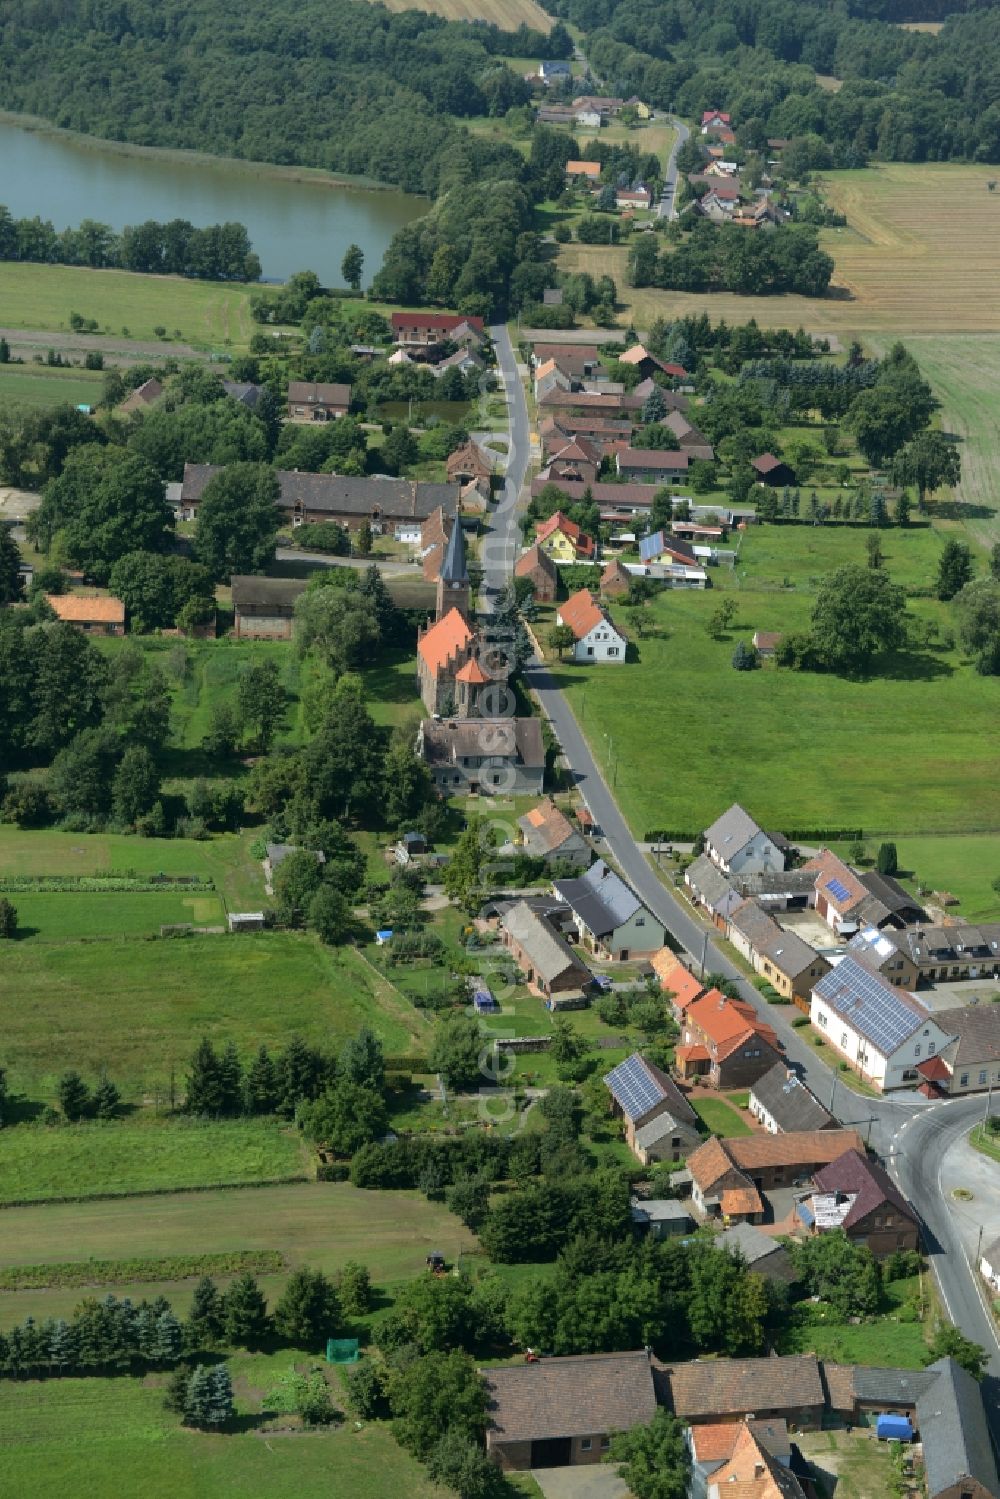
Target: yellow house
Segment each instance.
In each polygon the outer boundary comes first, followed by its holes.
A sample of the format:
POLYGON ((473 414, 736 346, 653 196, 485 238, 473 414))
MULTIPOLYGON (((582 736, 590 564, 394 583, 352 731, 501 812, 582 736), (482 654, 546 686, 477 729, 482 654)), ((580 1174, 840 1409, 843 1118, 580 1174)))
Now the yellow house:
POLYGON ((645 120, 650 120, 652 112, 650 106, 642 100, 639 100, 635 103, 634 107, 639 118, 645 120))
POLYGON ((557 563, 572 563, 581 559, 591 559, 594 554, 594 541, 584 533, 576 523, 569 519, 558 510, 554 515, 539 525, 536 534, 537 544, 557 563))

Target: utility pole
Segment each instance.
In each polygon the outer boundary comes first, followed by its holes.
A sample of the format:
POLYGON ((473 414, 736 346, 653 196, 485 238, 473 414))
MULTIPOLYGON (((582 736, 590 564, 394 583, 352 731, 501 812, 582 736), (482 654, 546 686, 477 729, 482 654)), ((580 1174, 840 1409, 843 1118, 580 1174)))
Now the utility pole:
POLYGON ((707 949, 709 937, 709 932, 706 930, 704 934, 703 943, 700 966, 700 979, 704 981, 707 955, 707 949))

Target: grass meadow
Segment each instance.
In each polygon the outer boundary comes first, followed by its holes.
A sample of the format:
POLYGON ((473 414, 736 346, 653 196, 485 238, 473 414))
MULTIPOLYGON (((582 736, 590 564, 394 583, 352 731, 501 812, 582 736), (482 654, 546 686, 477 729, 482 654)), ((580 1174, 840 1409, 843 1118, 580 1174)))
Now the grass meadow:
POLYGON ((75 369, 53 368, 34 364, 18 365, 7 364, 0 367, 0 403, 14 403, 35 408, 47 408, 67 403, 92 405, 100 398, 103 380, 103 375, 75 369))
POLYGON ((262 1043, 279 1050, 293 1034, 330 1049, 368 1023, 379 1034, 389 1052, 400 1053, 425 1045, 431 1024, 353 949, 325 949, 312 935, 262 932, 248 936, 196 936, 173 940, 113 939, 65 943, 18 942, 10 946, 0 970, 0 1013, 4 1013, 4 1061, 12 1090, 39 1102, 53 1098, 60 1073, 72 1067, 91 1077, 104 1067, 130 1103, 168 1100, 172 1075, 180 1082, 199 1036, 207 1035, 220 1045, 232 1039, 244 1057, 262 1043))
MULTIPOLYGON (((918 884, 926 890, 950 892, 959 899, 961 916, 969 921, 997 920, 1000 913, 1000 895, 993 888, 993 880, 1000 876, 1000 833, 978 835, 942 836, 925 838, 905 836, 896 839, 900 869, 906 882, 914 887, 918 884)), ((846 846, 840 845, 838 850, 846 856, 846 846)), ((874 840, 870 851, 876 852, 874 840)))
POLYGON ((317 1434, 285 1429, 289 1419, 264 1413, 264 1394, 294 1361, 300 1367, 316 1363, 315 1357, 290 1349, 274 1355, 241 1355, 231 1361, 240 1426, 236 1432, 216 1435, 183 1430, 177 1417, 162 1408, 166 1376, 4 1382, 0 1387, 0 1439, 6 1491, 42 1499, 62 1499, 69 1486, 91 1499, 198 1499, 242 1499, 249 1493, 257 1499, 328 1499, 332 1495, 352 1494, 357 1499, 381 1499, 385 1494, 404 1493, 412 1499, 445 1499, 446 1492, 430 1482, 423 1467, 396 1444, 387 1425, 367 1422, 358 1430, 350 1419, 317 1434))
POLYGON ((4 265, 2 325, 14 329, 41 329, 70 332, 69 317, 73 311, 97 322, 101 330, 111 335, 151 341, 160 325, 187 344, 208 349, 247 345, 253 329, 249 308, 251 287, 111 270, 13 263, 4 265))
POLYGON ((694 1096, 689 1099, 692 1107, 705 1126, 711 1133, 724 1138, 735 1138, 752 1134, 751 1128, 735 1109, 725 1099, 694 1096))
POLYGON ((0 1131, 0 1203, 69 1199, 80 1196, 119 1195, 281 1180, 306 1175, 308 1156, 300 1136, 270 1120, 223 1120, 166 1119, 150 1118, 56 1127, 17 1127, 0 1131))
MULTIPOLYGON (((433 1203, 416 1191, 363 1191, 346 1184, 309 1182, 152 1196, 5 1208, 0 1267, 79 1261, 252 1251, 278 1252, 286 1265, 282 1271, 257 1276, 272 1304, 291 1270, 307 1264, 334 1276, 349 1259, 364 1262, 376 1283, 383 1287, 424 1272, 427 1252, 440 1248, 450 1262, 478 1247, 474 1236, 441 1204, 433 1203)), ((0 1327, 9 1326, 29 1314, 39 1317, 67 1315, 82 1297, 78 1285, 0 1292, 0 1327)), ((192 1280, 136 1282, 129 1280, 127 1294, 134 1298, 166 1294, 180 1313, 187 1314, 193 1287, 192 1280)), ((0 1381, 0 1400, 6 1386, 0 1381)))
POLYGON ((23 941, 52 941, 104 937, 156 935, 160 925, 190 923, 198 927, 225 925, 225 916, 219 896, 200 891, 192 895, 153 893, 130 894, 126 893, 17 893, 15 900, 19 921, 19 939, 23 941))
POLYGON ((415 9, 442 16, 447 19, 470 22, 480 20, 504 30, 515 31, 522 24, 547 35, 553 24, 553 19, 533 0, 420 0, 415 5, 408 0, 387 0, 388 9, 394 12, 415 9))

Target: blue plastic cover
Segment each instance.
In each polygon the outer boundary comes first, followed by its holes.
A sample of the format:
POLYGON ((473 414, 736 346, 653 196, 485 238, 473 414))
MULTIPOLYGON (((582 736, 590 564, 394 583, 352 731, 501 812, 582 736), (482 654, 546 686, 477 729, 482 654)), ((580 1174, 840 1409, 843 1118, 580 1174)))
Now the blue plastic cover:
POLYGON ((876 1433, 878 1438, 882 1440, 896 1440, 910 1442, 913 1438, 913 1429, 908 1418, 900 1415, 886 1414, 878 1417, 876 1425, 876 1433))

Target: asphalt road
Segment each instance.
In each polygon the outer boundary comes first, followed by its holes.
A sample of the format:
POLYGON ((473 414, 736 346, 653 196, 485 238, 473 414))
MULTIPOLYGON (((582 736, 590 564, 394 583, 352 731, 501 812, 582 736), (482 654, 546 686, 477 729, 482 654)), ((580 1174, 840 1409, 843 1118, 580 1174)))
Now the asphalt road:
POLYGON ((482 551, 484 578, 482 600, 485 612, 492 611, 494 597, 510 579, 520 548, 521 535, 517 520, 517 508, 530 457, 530 427, 522 382, 517 372, 514 352, 506 324, 497 324, 490 327, 502 386, 508 400, 509 434, 509 450, 503 490, 489 516, 482 551))
MULTIPOLYGON (((791 1025, 795 1009, 769 1005, 722 951, 716 929, 693 913, 689 905, 664 884, 633 837, 593 756, 567 700, 547 667, 535 658, 525 670, 526 682, 549 719, 582 796, 601 833, 600 848, 610 854, 641 897, 688 956, 697 973, 718 972, 738 985, 740 993, 777 1032, 787 1059, 819 1099, 844 1125, 856 1128, 880 1156, 923 1221, 928 1256, 948 1314, 966 1335, 987 1349, 990 1358, 983 1396, 995 1446, 1000 1453, 1000 1340, 940 1188, 941 1161, 949 1146, 982 1115, 987 1102, 980 1097, 932 1104, 916 1093, 897 1093, 884 1098, 868 1098, 847 1087, 791 1025)), ((492 330, 505 378, 511 422, 511 463, 506 494, 491 522, 485 550, 492 552, 487 571, 492 587, 502 586, 517 554, 516 504, 529 456, 527 411, 523 388, 513 369, 512 353, 505 328, 492 330), (504 368, 505 350, 513 377, 504 368)), ((608 744, 612 783, 618 771, 612 744, 608 744)))
POLYGON ((677 168, 676 160, 679 149, 689 138, 690 130, 679 118, 671 117, 671 123, 676 131, 676 135, 667 164, 663 184, 663 190, 658 209, 658 217, 672 220, 677 217, 676 200, 677 168))

